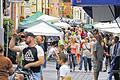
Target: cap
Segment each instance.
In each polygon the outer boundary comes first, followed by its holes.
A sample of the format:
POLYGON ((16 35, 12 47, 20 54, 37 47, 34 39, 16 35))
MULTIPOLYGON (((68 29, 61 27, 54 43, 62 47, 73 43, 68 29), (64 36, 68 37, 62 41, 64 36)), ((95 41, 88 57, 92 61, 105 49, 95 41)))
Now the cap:
POLYGON ((93 29, 92 34, 95 35, 100 32, 97 30, 99 29, 93 29))
POLYGON ((26 37, 30 36, 34 38, 35 38, 35 35, 33 33, 29 32, 28 31, 25 35, 26 37))

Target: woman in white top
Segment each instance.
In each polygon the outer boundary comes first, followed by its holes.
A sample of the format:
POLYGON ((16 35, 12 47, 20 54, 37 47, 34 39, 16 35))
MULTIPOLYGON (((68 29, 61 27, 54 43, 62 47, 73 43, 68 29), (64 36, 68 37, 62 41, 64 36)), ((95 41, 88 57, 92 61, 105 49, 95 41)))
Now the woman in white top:
MULTIPOLYGON (((86 73, 87 71, 87 64, 88 62, 89 71, 91 71, 91 66, 92 68, 91 61, 91 56, 92 56, 91 52, 91 48, 88 37, 87 38, 86 36, 85 41, 82 46, 82 50, 81 48, 82 52, 82 56, 83 60, 82 62, 84 61, 84 66, 86 73)), ((82 63, 81 63, 81 64, 82 64, 82 63)))

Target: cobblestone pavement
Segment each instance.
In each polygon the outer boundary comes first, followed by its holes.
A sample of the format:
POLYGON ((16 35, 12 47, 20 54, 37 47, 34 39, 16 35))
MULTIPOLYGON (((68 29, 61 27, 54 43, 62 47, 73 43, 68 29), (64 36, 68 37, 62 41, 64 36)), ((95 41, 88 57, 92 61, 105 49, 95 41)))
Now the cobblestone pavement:
MULTIPOLYGON (((47 66, 44 70, 43 68, 43 72, 44 80, 57 80, 57 77, 56 72, 57 74, 55 67, 55 62, 49 62, 48 61, 47 66)), ((76 69, 73 73, 72 71, 71 73, 73 80, 93 80, 93 71, 91 72, 86 72, 83 70, 80 71, 80 69, 79 71, 77 66, 76 69)), ((108 73, 106 72, 100 72, 99 79, 97 80, 107 80, 108 76, 108 73)))

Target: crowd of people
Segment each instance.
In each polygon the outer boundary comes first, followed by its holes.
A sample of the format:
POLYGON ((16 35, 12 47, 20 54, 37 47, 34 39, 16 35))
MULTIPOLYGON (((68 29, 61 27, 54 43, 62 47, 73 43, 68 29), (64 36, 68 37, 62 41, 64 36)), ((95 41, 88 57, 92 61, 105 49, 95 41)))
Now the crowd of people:
MULTIPOLYGON (((107 71, 107 69, 112 67, 113 73, 115 80, 119 80, 119 73, 118 73, 120 65, 120 47, 119 38, 118 36, 114 36, 111 34, 109 34, 101 32, 97 29, 92 30, 91 32, 87 31, 80 27, 77 27, 73 28, 63 29, 64 34, 63 36, 64 44, 62 44, 61 45, 60 40, 54 42, 50 42, 46 44, 47 48, 46 50, 45 43, 42 43, 44 39, 43 36, 40 35, 36 36, 32 33, 28 32, 25 33, 23 32, 18 33, 20 34, 14 33, 13 34, 9 44, 9 49, 13 51, 17 52, 16 61, 19 66, 26 68, 31 70, 33 75, 33 80, 43 80, 44 78, 44 76, 42 74, 43 71, 42 70, 43 66, 46 67, 46 61, 50 60, 50 58, 51 58, 55 59, 56 63, 57 76, 57 80, 71 80, 70 72, 76 71, 76 66, 78 66, 79 70, 83 70, 83 68, 85 72, 92 72, 93 69, 93 72, 94 80, 98 80, 100 70, 101 71, 107 71), (19 40, 16 42, 19 44, 15 45, 16 41, 16 39, 19 35, 19 40), (109 64, 114 60, 114 65, 109 64), (83 64, 84 62, 84 66, 83 64)), ((11 73, 12 73, 12 63, 9 58, 4 57, 3 54, 4 49, 3 51, 2 45, 0 45, 0 59, 3 58, 0 62, 0 80, 8 80, 8 74, 11 73), (4 63, 6 65, 1 65, 4 63)), ((23 76, 18 74, 19 75, 16 75, 18 79, 16 80, 24 80, 20 78, 24 78, 23 76)))

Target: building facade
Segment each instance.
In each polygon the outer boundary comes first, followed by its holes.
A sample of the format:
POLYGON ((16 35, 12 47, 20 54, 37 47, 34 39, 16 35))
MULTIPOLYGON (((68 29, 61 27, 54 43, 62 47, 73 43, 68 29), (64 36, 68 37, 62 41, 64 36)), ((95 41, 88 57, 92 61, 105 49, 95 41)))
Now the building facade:
POLYGON ((81 8, 83 7, 79 7, 75 6, 77 7, 73 7, 73 19, 80 19, 81 22, 84 23, 92 24, 93 23, 93 19, 90 18, 92 17, 88 17, 90 16, 86 14, 86 12, 81 8))
POLYGON ((52 16, 59 17, 60 11, 59 13, 60 8, 59 10, 60 4, 60 0, 50 0, 49 7, 49 14, 52 16))
POLYGON ((72 11, 71 6, 71 1, 69 0, 50 0, 49 5, 49 13, 51 16, 60 17, 64 17, 69 16, 73 13, 70 12, 72 11))

